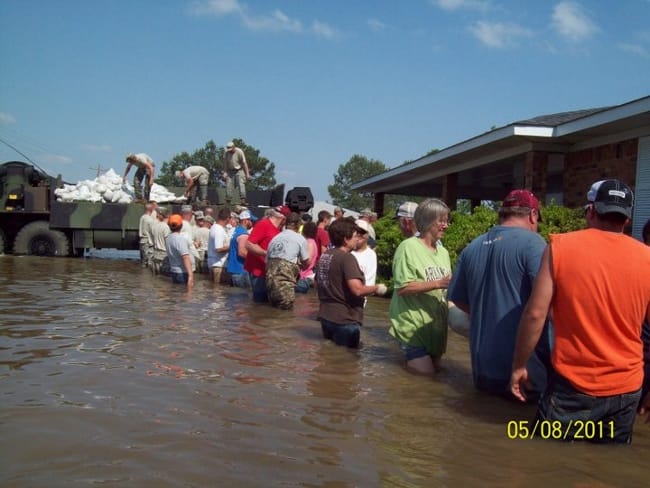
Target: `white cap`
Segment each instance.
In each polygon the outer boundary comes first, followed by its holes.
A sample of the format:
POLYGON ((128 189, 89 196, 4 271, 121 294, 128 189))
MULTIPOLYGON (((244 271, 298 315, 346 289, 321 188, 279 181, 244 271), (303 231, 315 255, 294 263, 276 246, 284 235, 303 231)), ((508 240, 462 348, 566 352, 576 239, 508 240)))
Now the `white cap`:
POLYGON ((356 225, 367 233, 369 232, 369 224, 367 221, 360 219, 359 219, 355 221, 355 223, 356 225))
POLYGON ((234 147, 234 145, 233 141, 229 141, 226 146, 228 149, 234 147))
POLYGON ((401 204, 398 208, 396 214, 396 218, 401 217, 409 218, 413 219, 416 210, 418 205, 414 202, 407 201, 401 204))

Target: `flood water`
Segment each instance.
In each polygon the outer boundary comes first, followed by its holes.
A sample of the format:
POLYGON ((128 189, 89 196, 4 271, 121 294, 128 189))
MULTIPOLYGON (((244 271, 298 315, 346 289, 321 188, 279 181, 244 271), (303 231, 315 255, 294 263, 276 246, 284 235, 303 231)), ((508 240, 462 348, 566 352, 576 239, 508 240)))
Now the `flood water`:
POLYGON ((190 294, 162 277, 154 277, 132 260, 19 257, 3 256, 0 260, 0 486, 9 487, 135 486, 140 487, 352 487, 523 486, 622 487, 647 486, 650 449, 650 425, 637 418, 632 446, 605 446, 537 440, 509 440, 506 429, 509 420, 531 420, 535 409, 473 391, 466 340, 451 331, 444 372, 434 380, 410 375, 403 369, 399 349, 387 332, 388 299, 370 298, 359 351, 351 351, 322 340, 316 314, 318 302, 314 293, 299 296, 293 312, 253 304, 245 291, 215 287, 202 276, 190 294))

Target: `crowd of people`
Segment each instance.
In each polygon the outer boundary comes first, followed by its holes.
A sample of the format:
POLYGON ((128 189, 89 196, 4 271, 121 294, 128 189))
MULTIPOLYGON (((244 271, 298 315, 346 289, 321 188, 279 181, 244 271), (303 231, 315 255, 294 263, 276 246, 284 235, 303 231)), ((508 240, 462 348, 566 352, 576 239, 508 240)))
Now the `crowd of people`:
MULTIPOLYGON (((413 373, 436 376, 446 351, 451 308, 456 307, 467 314, 469 346, 474 386, 479 390, 518 401, 537 403, 536 421, 561 426, 564 439, 579 438, 579 425, 608 422, 612 430, 591 441, 630 443, 636 414, 650 411, 650 220, 643 229, 644 244, 623 233, 632 216, 633 192, 619 179, 597 181, 588 191, 585 206, 586 230, 551 235, 548 246, 537 232, 542 216, 539 200, 528 190, 518 188, 506 195, 498 212, 499 223, 472 241, 462 252, 453 270, 443 242, 451 211, 444 201, 434 198, 400 204, 395 215, 404 238, 395 252, 392 265, 394 289, 389 307, 389 332, 403 353, 406 368, 413 373)), ((366 208, 357 219, 343 216, 342 209, 319 212, 314 222, 308 213, 293 212, 288 206, 271 207, 259 221, 247 208, 235 213, 228 209, 196 211, 185 205, 179 214, 169 215, 167 210, 148 202, 140 226, 142 261, 157 274, 168 274, 173 282, 193 287, 195 273, 208 273, 215 285, 248 288, 254 301, 287 310, 293 307, 297 293, 317 292, 319 303, 318 317, 324 338, 344 347, 359 348, 366 296, 386 294, 386 285, 377 283, 377 257, 373 248, 377 238, 372 226, 373 214, 366 208)))

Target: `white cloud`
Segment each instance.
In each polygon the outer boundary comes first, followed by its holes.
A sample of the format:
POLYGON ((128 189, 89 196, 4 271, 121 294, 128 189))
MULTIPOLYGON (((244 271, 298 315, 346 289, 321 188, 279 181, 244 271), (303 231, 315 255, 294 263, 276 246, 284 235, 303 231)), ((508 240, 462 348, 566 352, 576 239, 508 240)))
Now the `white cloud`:
POLYGON ((377 32, 383 30, 387 28, 386 24, 385 24, 379 20, 374 18, 373 18, 366 20, 366 23, 370 29, 371 30, 375 32, 377 32))
POLYGON ((106 144, 97 145, 91 144, 83 144, 79 147, 83 150, 88 152, 99 153, 108 153, 112 150, 111 146, 110 146, 106 144))
POLYGON ((642 45, 638 44, 619 43, 617 47, 623 51, 637 55, 647 59, 650 58, 650 52, 648 48, 642 45))
POLYGON ((237 0, 204 0, 202 1, 195 1, 190 7, 190 11, 195 15, 201 16, 206 15, 223 16, 242 12, 242 8, 237 0))
POLYGON ((479 21, 471 26, 470 30, 475 37, 481 42, 487 46, 493 48, 503 48, 515 45, 517 39, 524 37, 531 37, 533 33, 529 30, 515 24, 509 23, 509 24, 497 22, 493 23, 485 21, 479 21))
POLYGON ((432 4, 444 10, 453 11, 463 9, 484 11, 488 9, 490 5, 489 1, 485 0, 431 0, 432 4))
POLYGON ((201 0, 193 3, 190 8, 190 13, 199 16, 212 16, 217 17, 234 16, 238 17, 246 28, 253 31, 286 32, 300 33, 307 32, 322 38, 333 39, 340 37, 340 32, 332 26, 315 19, 308 30, 304 28, 303 23, 300 19, 290 17, 284 12, 278 9, 267 15, 260 15, 252 13, 247 5, 236 0, 201 0))
POLYGON ((579 41, 587 39, 593 36, 599 29, 583 10, 579 4, 569 1, 564 1, 557 4, 554 8, 552 16, 552 24, 554 29, 562 36, 572 41, 579 41))
POLYGON ((40 160, 46 163, 55 164, 68 164, 72 163, 72 159, 66 156, 59 155, 55 154, 43 154, 39 156, 39 160, 40 160))
POLYGON ((315 20, 312 23, 311 30, 316 36, 321 37, 327 39, 335 39, 340 37, 340 32, 336 29, 325 23, 315 20))
POLYGON ((277 32, 281 31, 300 32, 302 31, 302 25, 300 21, 292 19, 279 10, 275 10, 272 15, 264 16, 250 16, 242 13, 242 20, 245 26, 254 31, 268 31, 277 32))
POLYGON ((0 125, 5 125, 14 124, 16 121, 14 117, 10 114, 2 112, 0 112, 0 125))

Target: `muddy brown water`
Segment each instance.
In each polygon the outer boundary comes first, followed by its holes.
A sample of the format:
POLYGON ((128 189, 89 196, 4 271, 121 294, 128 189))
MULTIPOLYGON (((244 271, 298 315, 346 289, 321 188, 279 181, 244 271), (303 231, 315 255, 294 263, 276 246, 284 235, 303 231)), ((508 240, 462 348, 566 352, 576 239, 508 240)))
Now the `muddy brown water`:
POLYGON ((0 260, 0 485, 7 487, 133 486, 142 487, 255 487, 259 486, 350 487, 511 486, 647 486, 650 426, 637 419, 632 447, 618 447, 507 438, 509 420, 531 420, 535 409, 477 393, 472 388, 466 339, 451 332, 444 372, 435 380, 409 375, 402 367, 400 351, 387 332, 388 300, 370 298, 359 351, 350 351, 322 340, 316 316, 317 299, 313 293, 299 296, 294 311, 287 312, 252 303, 245 291, 216 287, 201 277, 191 293, 145 271, 134 260, 49 258, 4 256, 0 260))

